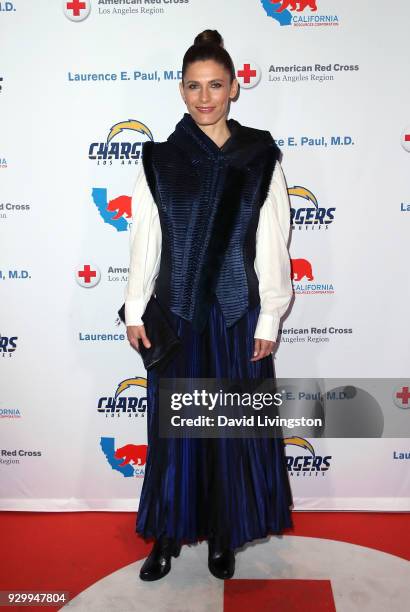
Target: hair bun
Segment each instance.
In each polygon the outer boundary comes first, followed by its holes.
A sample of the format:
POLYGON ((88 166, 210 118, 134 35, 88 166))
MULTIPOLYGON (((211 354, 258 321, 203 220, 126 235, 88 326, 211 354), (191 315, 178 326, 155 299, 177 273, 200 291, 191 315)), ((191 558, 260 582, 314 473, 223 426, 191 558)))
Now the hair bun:
POLYGON ((223 48, 224 46, 222 37, 217 30, 206 29, 196 36, 194 40, 194 45, 202 45, 206 44, 219 46, 223 48))

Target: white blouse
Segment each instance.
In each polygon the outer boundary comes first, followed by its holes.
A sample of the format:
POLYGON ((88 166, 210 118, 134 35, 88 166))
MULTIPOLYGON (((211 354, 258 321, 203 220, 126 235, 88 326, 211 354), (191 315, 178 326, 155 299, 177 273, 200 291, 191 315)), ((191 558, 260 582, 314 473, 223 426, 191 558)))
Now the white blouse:
MULTIPOLYGON (((256 236, 256 253, 254 266, 259 282, 259 292, 261 303, 261 308, 254 336, 256 338, 276 341, 281 317, 286 311, 292 297, 292 289, 290 261, 287 245, 290 228, 290 203, 284 175, 279 161, 277 160, 266 200, 261 209, 256 236)), ((143 325, 141 317, 154 288, 160 265, 162 237, 158 209, 149 189, 142 163, 140 163, 132 198, 132 224, 130 230, 130 260, 128 282, 125 289, 125 316, 126 326, 143 325)))

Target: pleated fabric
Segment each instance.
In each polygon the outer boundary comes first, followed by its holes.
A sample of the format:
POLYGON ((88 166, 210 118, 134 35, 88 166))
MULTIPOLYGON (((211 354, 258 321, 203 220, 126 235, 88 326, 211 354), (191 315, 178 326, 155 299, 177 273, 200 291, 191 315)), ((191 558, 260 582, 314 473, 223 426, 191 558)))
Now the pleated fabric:
POLYGON ((286 465, 283 438, 162 438, 158 437, 159 421, 158 388, 160 377, 207 378, 274 378, 274 369, 272 356, 251 363, 254 346, 254 335, 261 304, 249 311, 233 327, 227 328, 218 300, 215 295, 205 329, 201 334, 192 329, 190 322, 166 310, 182 343, 182 348, 165 364, 147 372, 147 428, 148 448, 145 473, 136 522, 136 532, 147 539, 165 534, 187 544, 196 542, 215 534, 222 537, 228 547, 235 549, 252 540, 274 534, 293 526, 290 507, 293 502, 286 465))

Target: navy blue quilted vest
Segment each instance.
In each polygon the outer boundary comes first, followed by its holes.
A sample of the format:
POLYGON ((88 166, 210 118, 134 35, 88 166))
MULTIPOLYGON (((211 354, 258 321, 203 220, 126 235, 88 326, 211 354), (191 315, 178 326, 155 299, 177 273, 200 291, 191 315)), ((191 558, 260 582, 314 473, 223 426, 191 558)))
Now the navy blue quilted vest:
POLYGON ((234 119, 226 121, 231 135, 222 147, 218 147, 195 122, 189 113, 185 113, 166 142, 144 142, 142 151, 144 168, 150 190, 158 208, 162 235, 162 249, 160 267, 154 291, 159 301, 164 304, 174 313, 191 322, 195 330, 202 331, 206 323, 213 298, 216 294, 228 328, 238 321, 247 311, 260 303, 258 280, 254 267, 256 236, 260 210, 266 198, 274 169, 280 150, 269 132, 244 126, 234 119))

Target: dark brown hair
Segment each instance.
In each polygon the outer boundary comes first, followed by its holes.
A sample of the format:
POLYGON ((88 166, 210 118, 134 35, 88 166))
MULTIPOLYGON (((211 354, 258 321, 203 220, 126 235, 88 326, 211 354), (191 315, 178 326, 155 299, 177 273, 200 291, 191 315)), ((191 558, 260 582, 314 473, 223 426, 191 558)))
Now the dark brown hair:
POLYGON ((223 39, 217 30, 212 30, 208 29, 203 31, 195 37, 193 45, 189 47, 184 56, 182 68, 182 81, 184 78, 188 65, 197 61, 203 61, 211 59, 220 64, 226 69, 230 76, 231 84, 236 75, 233 62, 229 54, 223 46, 223 39))

